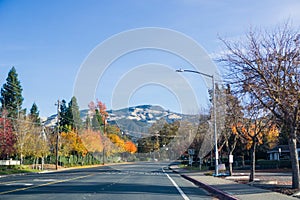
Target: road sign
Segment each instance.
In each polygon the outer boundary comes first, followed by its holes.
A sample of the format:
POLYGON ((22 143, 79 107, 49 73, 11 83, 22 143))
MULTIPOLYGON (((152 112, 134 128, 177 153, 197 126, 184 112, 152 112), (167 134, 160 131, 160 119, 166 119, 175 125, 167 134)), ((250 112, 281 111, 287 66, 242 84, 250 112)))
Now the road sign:
POLYGON ((195 153, 195 149, 188 149, 188 154, 190 155, 194 155, 195 153))

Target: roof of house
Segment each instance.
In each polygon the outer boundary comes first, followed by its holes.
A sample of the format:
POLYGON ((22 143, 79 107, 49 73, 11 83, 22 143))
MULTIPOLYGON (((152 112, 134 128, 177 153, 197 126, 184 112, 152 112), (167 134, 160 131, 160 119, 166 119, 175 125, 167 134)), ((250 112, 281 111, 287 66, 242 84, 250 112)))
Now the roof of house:
MULTIPOLYGON (((267 153, 270 153, 279 152, 279 147, 280 149, 280 151, 283 152, 289 152, 290 150, 289 149, 289 145, 279 145, 275 147, 274 148, 267 151, 267 153)), ((297 144, 297 149, 300 150, 300 144, 297 144)))

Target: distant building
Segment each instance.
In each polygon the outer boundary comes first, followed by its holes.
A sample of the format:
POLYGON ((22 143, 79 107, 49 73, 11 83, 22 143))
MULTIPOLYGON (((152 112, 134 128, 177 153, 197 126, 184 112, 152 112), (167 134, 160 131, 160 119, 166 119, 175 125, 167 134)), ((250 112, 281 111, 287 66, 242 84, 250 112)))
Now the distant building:
MULTIPOLYGON (((274 148, 268 151, 267 152, 269 161, 270 160, 290 160, 290 153, 289 146, 287 145, 279 145, 274 148)), ((300 145, 297 145, 298 155, 298 160, 300 160, 300 156, 299 158, 300 152, 300 145)))

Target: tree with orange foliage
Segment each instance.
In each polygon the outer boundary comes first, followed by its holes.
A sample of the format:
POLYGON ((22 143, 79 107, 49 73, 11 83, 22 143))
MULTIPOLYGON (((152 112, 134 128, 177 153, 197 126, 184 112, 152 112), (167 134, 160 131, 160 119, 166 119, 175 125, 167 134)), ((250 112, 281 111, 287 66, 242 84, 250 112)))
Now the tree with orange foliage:
POLYGON ((131 154, 133 154, 137 152, 137 148, 135 144, 131 141, 126 141, 125 144, 125 151, 131 154))
POLYGON ((106 120, 108 116, 108 112, 105 110, 107 109, 105 104, 102 102, 98 100, 97 101, 97 105, 96 103, 97 107, 96 108, 98 109, 103 121, 103 124, 106 124, 106 120))
POLYGON ((263 111, 254 107, 249 106, 246 110, 247 118, 244 118, 242 122, 239 123, 232 127, 232 132, 238 135, 242 139, 245 144, 247 149, 250 150, 251 160, 251 169, 249 181, 254 181, 255 175, 255 154, 257 146, 263 144, 265 138, 269 139, 269 142, 273 142, 277 140, 279 135, 279 132, 276 125, 271 117, 267 116, 263 117, 262 116, 263 111))

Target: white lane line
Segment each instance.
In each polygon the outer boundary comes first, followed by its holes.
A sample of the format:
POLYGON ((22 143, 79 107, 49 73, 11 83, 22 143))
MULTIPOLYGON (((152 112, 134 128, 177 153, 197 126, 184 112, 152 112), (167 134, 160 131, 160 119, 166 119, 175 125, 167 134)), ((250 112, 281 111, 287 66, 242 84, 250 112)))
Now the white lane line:
POLYGON ((41 187, 55 184, 60 183, 67 182, 79 179, 85 178, 91 176, 95 175, 93 174, 90 174, 86 175, 73 178, 60 180, 55 181, 51 182, 44 183, 44 184, 28 186, 28 187, 19 188, 7 191, 0 192, 0 195, 16 192, 20 191, 24 191, 30 189, 37 188, 41 187))
POLYGON ((165 174, 175 187, 183 198, 185 200, 190 200, 188 197, 181 189, 171 177, 166 173, 165 172, 163 168, 162 169, 163 173, 165 174))

